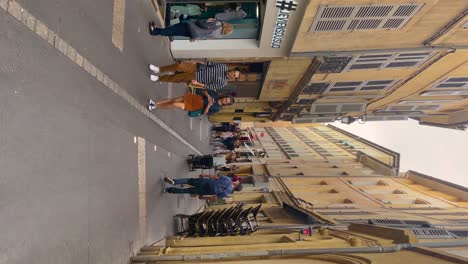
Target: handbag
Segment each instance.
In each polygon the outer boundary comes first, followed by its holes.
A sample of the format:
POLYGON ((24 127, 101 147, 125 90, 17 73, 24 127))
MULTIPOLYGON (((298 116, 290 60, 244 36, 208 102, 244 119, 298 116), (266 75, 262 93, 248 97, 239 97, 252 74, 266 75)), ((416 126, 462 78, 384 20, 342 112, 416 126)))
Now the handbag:
POLYGON ((203 114, 203 109, 199 109, 201 110, 189 111, 188 112, 188 116, 192 118, 195 117, 197 117, 203 114))

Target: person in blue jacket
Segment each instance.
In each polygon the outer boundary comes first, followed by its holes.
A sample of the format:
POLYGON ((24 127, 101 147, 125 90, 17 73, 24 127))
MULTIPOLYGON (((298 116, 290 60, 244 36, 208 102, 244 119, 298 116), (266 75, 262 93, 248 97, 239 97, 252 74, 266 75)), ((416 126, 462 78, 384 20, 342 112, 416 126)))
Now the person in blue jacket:
POLYGON ((165 182, 174 185, 178 185, 187 184, 193 187, 185 188, 181 188, 173 187, 165 188, 165 192, 169 193, 178 194, 185 194, 198 195, 199 199, 210 200, 214 200, 218 198, 225 198, 231 195, 234 190, 241 191, 243 187, 239 181, 235 182, 232 182, 231 178, 223 175, 219 176, 218 175, 200 174, 199 178, 193 178, 173 179, 166 177, 164 179, 165 182))

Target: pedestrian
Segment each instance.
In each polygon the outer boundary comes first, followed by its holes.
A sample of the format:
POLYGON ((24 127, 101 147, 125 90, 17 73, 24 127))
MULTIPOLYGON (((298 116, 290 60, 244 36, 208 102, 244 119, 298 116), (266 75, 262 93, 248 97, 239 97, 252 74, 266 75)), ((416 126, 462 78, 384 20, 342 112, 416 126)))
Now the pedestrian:
POLYGON ((218 135, 214 138, 222 140, 229 138, 237 137, 238 135, 238 133, 237 132, 233 132, 227 131, 229 132, 222 132, 218 133, 218 135))
POLYGON ((205 63, 190 61, 185 61, 166 66, 160 67, 150 64, 149 69, 155 73, 175 73, 170 75, 158 76, 151 73, 150 78, 153 81, 171 82, 180 83, 186 83, 196 87, 218 91, 227 85, 229 79, 239 79, 241 76, 241 71, 236 69, 232 70, 228 70, 227 64, 220 64, 209 61, 205 63))
POLYGON ((222 140, 222 144, 224 145, 226 149, 230 150, 234 150, 234 149, 239 147, 240 141, 235 137, 231 137, 233 138, 229 138, 222 140))
POLYGON ((203 169, 220 168, 226 166, 226 160, 229 154, 219 154, 215 155, 210 155, 192 156, 192 157, 188 159, 188 163, 190 164, 192 169, 202 168, 203 169))
POLYGON ((173 187, 165 188, 165 191, 169 193, 180 194, 185 194, 198 195, 199 199, 210 200, 214 200, 218 198, 224 198, 230 196, 234 190, 241 191, 243 187, 240 182, 233 182, 229 177, 225 176, 211 175, 206 174, 202 174, 197 178, 172 179, 164 176, 164 181, 172 185, 178 185, 187 184, 193 187, 185 188, 181 188, 173 187))
POLYGON ((239 171, 239 166, 231 164, 228 164, 222 167, 217 168, 218 173, 224 174, 229 173, 233 173, 237 171, 238 169, 239 171))
POLYGON ((178 23, 165 28, 156 28, 154 22, 149 22, 149 29, 150 35, 159 36, 176 36, 189 37, 191 41, 222 38, 223 37, 232 34, 234 29, 232 25, 228 23, 219 21, 215 18, 210 18, 206 19, 190 20, 186 23, 178 23))
POLYGON ((240 133, 240 131, 239 124, 234 122, 235 123, 223 122, 222 122, 220 126, 216 126, 212 127, 212 130, 218 132, 236 132, 240 133))
POLYGON ((205 115, 210 115, 214 114, 218 112, 222 109, 222 106, 228 105, 232 105, 235 101, 233 97, 229 96, 224 96, 218 97, 217 93, 213 91, 209 90, 204 90, 201 95, 186 93, 184 96, 155 102, 150 98, 148 108, 151 112, 156 109, 171 109, 176 108, 181 109, 185 111, 201 111, 205 115))

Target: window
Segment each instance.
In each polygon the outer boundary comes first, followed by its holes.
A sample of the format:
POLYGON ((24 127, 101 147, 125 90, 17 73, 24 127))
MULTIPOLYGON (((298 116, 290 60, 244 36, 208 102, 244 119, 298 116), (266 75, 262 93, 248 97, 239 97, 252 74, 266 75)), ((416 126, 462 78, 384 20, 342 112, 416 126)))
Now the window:
POLYGON ((421 4, 397 4, 393 5, 374 5, 352 6, 320 6, 311 27, 309 28, 309 32, 349 31, 356 30, 392 30, 401 28, 410 20, 412 16, 418 12, 423 5, 421 4))
POLYGON ((447 230, 439 228, 413 228, 415 229, 411 229, 414 235, 420 239, 448 239, 455 238, 457 237, 447 230))
POLYGON ((398 81, 394 80, 375 80, 373 81, 359 81, 343 82, 339 82, 331 83, 328 87, 326 91, 327 92, 335 92, 358 91, 375 91, 384 90, 390 87, 398 81))
POLYGON ((468 88, 468 77, 452 77, 454 78, 449 78, 445 80, 440 83, 435 85, 433 88, 440 88, 444 89, 448 88, 457 89, 464 89, 468 88))
POLYGON ((351 56, 340 57, 338 56, 332 56, 328 57, 324 57, 323 61, 321 65, 317 71, 319 73, 338 73, 342 71, 353 57, 351 56))
MULTIPOLYGON (((383 95, 379 94, 353 94, 353 98, 371 99, 383 97, 383 95)), ((321 98, 328 99, 336 99, 340 100, 344 99, 348 99, 350 98, 349 95, 323 95, 323 97, 321 98)))
POLYGON ((391 121, 404 120, 408 120, 408 116, 402 115, 384 115, 380 116, 367 116, 366 121, 391 121))
MULTIPOLYGON (((222 1, 191 1, 167 0, 165 21, 166 25, 173 25, 180 22, 184 22, 180 15, 189 15, 188 19, 204 19, 221 15, 228 16, 233 13, 226 13, 225 8, 228 7, 232 9, 241 8, 245 13, 245 17, 241 19, 239 18, 230 20, 229 23, 233 25, 234 29, 233 33, 217 39, 258 39, 263 14, 262 10, 263 4, 256 0, 239 2, 231 1, 220 2, 222 1)), ((177 40, 188 39, 187 37, 172 37, 177 40)))
POLYGON ((292 123, 300 124, 303 123, 319 123, 334 122, 335 120, 335 118, 333 117, 315 117, 313 118, 294 118, 292 121, 292 123))
POLYGON ((429 227, 431 226, 429 222, 421 220, 409 220, 389 219, 369 219, 369 224, 376 225, 384 226, 397 227, 429 227))
POLYGON ((309 105, 313 103, 315 100, 313 99, 300 99, 295 103, 300 104, 305 104, 309 105))
POLYGON ((326 215, 374 215, 375 213, 367 211, 318 211, 319 214, 326 215))
POLYGON ((366 106, 366 103, 343 103, 341 104, 313 104, 311 110, 312 113, 339 113, 358 112, 362 112, 366 106))
POLYGON ((348 63, 344 70, 347 71, 351 70, 370 69, 396 68, 405 67, 414 67, 418 66, 430 58, 434 53, 430 51, 419 51, 421 52, 401 53, 394 53, 372 54, 364 54, 356 56, 348 63))
POLYGON ((442 91, 427 91, 422 93, 421 95, 424 96, 437 96, 454 95, 468 95, 468 90, 444 90, 442 91))
POLYGON ((305 89, 301 92, 304 94, 318 94, 322 93, 326 89, 329 84, 327 83, 312 83, 308 85, 310 86, 305 87, 305 89))
POLYGON ((429 111, 436 110, 440 108, 440 105, 391 105, 393 106, 388 106, 385 111, 429 111))
POLYGON ((456 101, 458 100, 427 100, 409 101, 405 101, 407 100, 398 102, 399 105, 407 105, 424 104, 438 104, 451 103, 456 101))

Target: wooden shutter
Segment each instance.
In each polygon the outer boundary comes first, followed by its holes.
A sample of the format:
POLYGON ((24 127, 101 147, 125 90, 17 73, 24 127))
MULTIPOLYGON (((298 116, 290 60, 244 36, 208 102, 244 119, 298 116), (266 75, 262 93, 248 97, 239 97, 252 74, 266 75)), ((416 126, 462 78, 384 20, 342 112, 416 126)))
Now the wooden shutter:
POLYGON ((393 5, 374 5, 352 6, 320 6, 313 22, 308 32, 348 31, 355 30, 390 30, 402 28, 411 18, 415 14, 419 11, 423 4, 397 4, 393 5))

